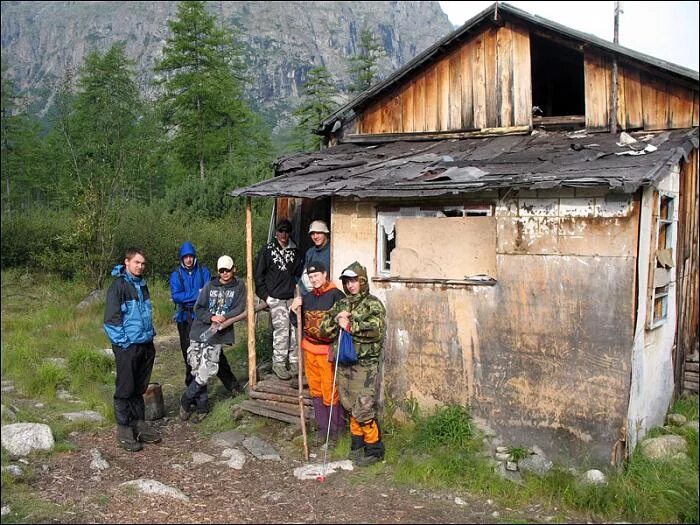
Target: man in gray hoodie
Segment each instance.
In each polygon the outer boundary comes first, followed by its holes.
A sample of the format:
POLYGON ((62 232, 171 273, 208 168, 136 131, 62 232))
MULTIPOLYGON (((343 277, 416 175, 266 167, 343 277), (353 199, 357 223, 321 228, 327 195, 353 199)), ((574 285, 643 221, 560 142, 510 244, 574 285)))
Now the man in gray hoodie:
POLYGON ((246 304, 246 287, 242 280, 238 279, 235 274, 235 267, 231 257, 224 255, 219 258, 217 264, 219 276, 208 282, 202 289, 194 306, 195 317, 190 333, 190 345, 187 352, 188 362, 192 370, 193 379, 187 387, 180 400, 180 419, 186 421, 192 414, 191 404, 195 405, 196 416, 192 421, 198 423, 209 413, 207 381, 218 373, 219 359, 224 344, 234 344, 234 332, 233 324, 217 332, 216 327, 227 320, 243 312, 246 304), (213 336, 207 331, 214 331, 213 336))

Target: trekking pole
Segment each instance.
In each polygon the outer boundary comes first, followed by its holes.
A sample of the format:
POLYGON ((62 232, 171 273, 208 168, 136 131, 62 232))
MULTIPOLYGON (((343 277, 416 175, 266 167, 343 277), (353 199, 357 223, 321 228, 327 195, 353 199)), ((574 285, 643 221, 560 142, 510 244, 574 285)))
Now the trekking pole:
POLYGON ((335 395, 337 372, 340 352, 336 351, 334 371, 333 376, 329 415, 325 445, 323 463, 321 473, 316 479, 320 482, 325 481, 327 465, 327 455, 331 423, 334 403, 333 400, 335 395))
MULTIPOLYGON (((304 455, 305 460, 309 461, 309 456, 307 436, 305 418, 303 398, 303 381, 302 376, 304 368, 303 367, 303 351, 301 343, 302 341, 302 308, 300 307, 297 313, 297 332, 298 354, 298 385, 299 405, 301 422, 301 426, 303 439, 304 455)), ((300 294, 299 286, 297 284, 296 289, 297 298, 300 294)))

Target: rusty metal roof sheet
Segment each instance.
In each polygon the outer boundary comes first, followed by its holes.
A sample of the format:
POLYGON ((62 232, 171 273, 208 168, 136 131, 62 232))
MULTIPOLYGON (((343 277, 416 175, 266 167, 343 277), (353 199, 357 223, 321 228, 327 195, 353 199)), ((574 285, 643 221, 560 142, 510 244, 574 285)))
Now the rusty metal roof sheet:
POLYGON ((356 144, 343 144, 317 152, 296 154, 278 159, 275 167, 276 177, 231 192, 230 196, 287 196, 313 198, 333 196, 367 198, 391 198, 451 195, 501 189, 544 189, 570 187, 604 187, 629 194, 641 187, 653 184, 698 145, 698 128, 653 133, 643 132, 629 134, 638 141, 628 145, 620 145, 620 135, 575 133, 534 132, 528 135, 462 139, 447 139, 418 142, 398 141, 372 145, 356 144))

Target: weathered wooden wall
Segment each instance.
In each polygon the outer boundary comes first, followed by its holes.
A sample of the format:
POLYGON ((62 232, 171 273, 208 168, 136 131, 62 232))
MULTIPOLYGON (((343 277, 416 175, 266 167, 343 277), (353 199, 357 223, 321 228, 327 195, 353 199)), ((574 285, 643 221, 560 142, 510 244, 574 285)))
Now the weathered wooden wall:
MULTIPOLYGON (((623 64, 618 67, 618 102, 617 121, 620 128, 626 130, 641 129, 652 130, 698 127, 698 89, 692 89, 680 83, 671 81, 629 64, 623 64)), ((612 80, 612 63, 609 57, 589 51, 584 53, 586 128, 592 130, 607 130, 609 126, 611 84, 612 80)))
POLYGON ((391 94, 370 105, 359 118, 357 133, 366 134, 422 132, 430 131, 469 130, 500 127, 531 126, 531 85, 529 36, 527 31, 507 23, 504 27, 487 29, 456 49, 452 53, 429 65, 406 83, 400 86, 391 94))
MULTIPOLYGON (((465 286, 435 283, 371 282, 372 289, 387 305, 387 340, 385 346, 385 394, 396 401, 413 396, 425 408, 448 402, 466 403, 512 444, 536 444, 552 456, 563 460, 584 454, 599 461, 606 461, 626 420, 630 370, 630 351, 634 337, 636 250, 639 205, 636 200, 583 190, 572 192, 525 192, 498 205, 496 210, 498 283, 494 286, 465 286)), ((356 203, 334 203, 334 240, 354 241, 354 255, 366 264, 371 277, 375 274, 371 244, 376 227, 363 204, 360 217, 354 217, 356 203), (340 211, 352 216, 338 217, 340 211)), ((468 250, 470 239, 452 239, 468 250)))
POLYGON ((686 162, 681 164, 678 221, 677 264, 677 313, 678 317, 677 346, 675 369, 677 391, 687 390, 698 393, 698 367, 697 362, 684 363, 698 346, 700 323, 700 279, 699 274, 700 254, 700 195, 698 171, 698 150, 694 150, 686 162), (684 374, 683 365, 687 368, 684 374))
MULTIPOLYGON (((373 134, 474 130, 531 126, 532 90, 529 29, 507 22, 502 28, 487 28, 440 59, 427 65, 406 81, 399 82, 394 90, 362 110, 361 115, 348 126, 346 133, 373 134)), ((623 61, 618 68, 618 126, 625 130, 642 129, 651 130, 697 127, 699 120, 698 89, 685 82, 672 80, 668 77, 623 61)), ((610 56, 590 49, 584 49, 585 125, 589 130, 608 130, 611 100, 612 65, 610 56)))

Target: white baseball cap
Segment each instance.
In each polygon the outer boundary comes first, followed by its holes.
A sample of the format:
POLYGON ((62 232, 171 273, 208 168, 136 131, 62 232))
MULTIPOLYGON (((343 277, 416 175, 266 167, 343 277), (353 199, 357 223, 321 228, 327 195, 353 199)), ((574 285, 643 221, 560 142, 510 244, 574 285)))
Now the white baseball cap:
POLYGON ((359 277, 357 273, 350 269, 345 269, 342 273, 340 277, 341 279, 346 278, 354 278, 359 277))
POLYGON ((225 269, 229 270, 233 268, 234 267, 234 263, 231 257, 224 255, 219 258, 217 262, 217 270, 221 269, 225 269))
POLYGON ((314 220, 310 225, 309 230, 309 234, 315 232, 326 233, 326 234, 330 233, 328 228, 325 222, 321 220, 314 220))

